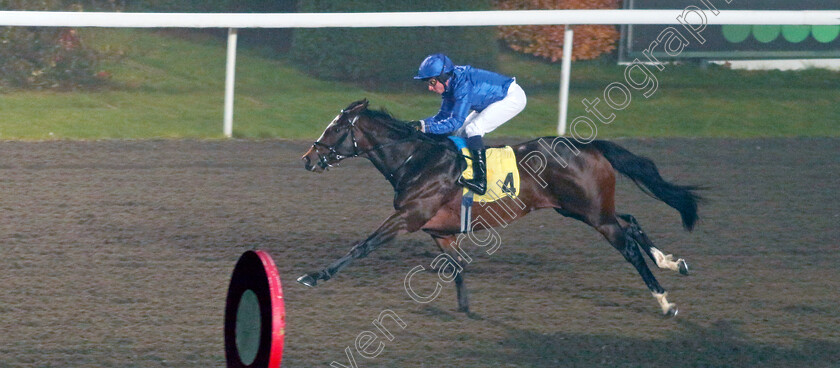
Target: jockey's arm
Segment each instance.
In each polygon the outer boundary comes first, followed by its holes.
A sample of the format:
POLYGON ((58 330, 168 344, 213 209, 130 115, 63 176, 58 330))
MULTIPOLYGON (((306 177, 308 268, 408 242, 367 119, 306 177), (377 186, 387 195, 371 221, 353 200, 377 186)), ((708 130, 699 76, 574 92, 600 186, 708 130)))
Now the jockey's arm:
POLYGON ((445 98, 443 98, 439 111, 436 115, 429 117, 420 120, 424 123, 424 127, 435 122, 443 120, 447 118, 451 115, 453 104, 454 106, 454 100, 445 98))
POLYGON ((444 134, 452 132, 460 128, 464 123, 471 110, 471 106, 467 98, 457 98, 450 100, 444 99, 439 113, 433 117, 423 120, 424 124, 424 131, 428 133, 437 134, 444 134))

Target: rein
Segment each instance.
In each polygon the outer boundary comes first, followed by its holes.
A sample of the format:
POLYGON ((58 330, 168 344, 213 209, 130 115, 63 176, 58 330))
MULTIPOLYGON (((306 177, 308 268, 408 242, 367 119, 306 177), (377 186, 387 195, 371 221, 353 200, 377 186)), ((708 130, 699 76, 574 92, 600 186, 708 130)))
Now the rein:
MULTIPOLYGON (((456 155, 464 157, 462 153, 448 145, 437 141, 421 133, 416 133, 412 130, 408 137, 393 141, 375 145, 367 150, 359 151, 358 142, 355 135, 356 125, 360 115, 357 115, 350 121, 348 130, 342 138, 337 143, 332 146, 316 141, 312 145, 316 150, 320 147, 326 149, 328 152, 324 154, 318 152, 319 161, 318 164, 322 169, 327 169, 334 166, 330 161, 337 162, 344 159, 358 157, 376 151, 380 150, 386 147, 411 142, 422 141, 442 147, 455 153, 456 155), (336 150, 336 146, 342 145, 347 138, 348 134, 353 144, 353 152, 349 154, 342 154, 336 150)), ((407 156, 396 168, 386 175, 387 180, 393 184, 395 175, 413 159, 414 153, 407 156)), ((363 130, 361 134, 366 134, 363 130)))
MULTIPOLYGON (((369 149, 362 151, 359 150, 358 143, 355 134, 356 123, 359 118, 358 114, 350 123, 350 127, 348 130, 349 135, 353 143, 353 153, 349 154, 343 154, 338 152, 335 147, 339 145, 346 139, 346 135, 339 143, 331 146, 315 141, 312 146, 316 148, 322 147, 329 151, 327 154, 318 153, 319 159, 318 165, 322 168, 326 169, 334 166, 328 163, 331 159, 338 161, 349 158, 353 158, 393 145, 414 141, 413 137, 404 138, 399 140, 373 146, 369 149)), ((408 156, 397 169, 402 168, 413 156, 413 154, 408 156)), ((394 177, 392 172, 391 177, 394 177)))

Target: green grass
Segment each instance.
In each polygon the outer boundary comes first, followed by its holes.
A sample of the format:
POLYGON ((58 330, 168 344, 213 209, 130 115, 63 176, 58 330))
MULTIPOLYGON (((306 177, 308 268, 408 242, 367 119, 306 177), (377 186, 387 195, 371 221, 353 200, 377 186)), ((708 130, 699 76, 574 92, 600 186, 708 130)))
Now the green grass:
MULTIPOLYGON (((586 112, 582 100, 604 99, 604 89, 612 82, 626 83, 623 66, 598 62, 573 62, 570 99, 569 122, 579 116, 588 116, 597 122, 598 137, 774 137, 797 136, 838 136, 840 109, 840 73, 824 70, 809 70, 788 72, 731 70, 716 66, 701 67, 697 65, 666 65, 662 72, 650 67, 659 84, 651 98, 645 98, 641 92, 633 90, 630 105, 624 110, 614 111, 601 102, 597 107, 605 114, 613 113, 617 116, 611 124, 600 123, 593 115, 586 112)), ((499 132, 509 135, 519 135, 531 131, 551 132, 542 123, 556 118, 560 67, 504 53, 502 63, 505 73, 517 76, 516 70, 530 73, 517 79, 529 93, 529 105, 521 115, 525 119, 503 126, 499 132)), ((583 124, 581 134, 586 136, 587 130, 583 124)))
MULTIPOLYGON (((112 88, 96 92, 46 92, 16 91, 0 94, 0 139, 73 139, 222 138, 222 127, 225 51, 225 40, 204 35, 181 37, 151 31, 105 29, 84 31, 86 42, 120 56, 102 66, 112 74, 112 88)), ((840 113, 840 73, 821 70, 794 72, 757 72, 735 71, 717 67, 700 68, 695 65, 668 65, 665 70, 654 72, 659 84, 656 93, 645 99, 639 91, 633 91, 631 104, 622 111, 612 111, 602 103, 598 106, 605 114, 616 113, 615 121, 610 124, 596 123, 598 138, 625 137, 742 137, 839 136, 836 120, 840 113)), ((314 79, 281 58, 265 58, 262 52, 240 48, 237 62, 234 136, 249 138, 314 139, 341 108, 360 98, 368 98, 374 107, 383 107, 405 120, 433 115, 439 104, 439 97, 417 85, 416 89, 384 88, 375 91, 352 84, 314 79)), ((560 67, 524 56, 502 53, 501 72, 515 76, 528 94, 528 106, 523 113, 491 135, 497 137, 531 137, 556 134, 560 67)), ((624 82, 624 67, 604 62, 575 62, 573 66, 569 120, 587 114, 581 100, 603 98, 604 88, 612 82, 624 82)), ((580 133, 587 136, 589 130, 582 126, 580 133)))

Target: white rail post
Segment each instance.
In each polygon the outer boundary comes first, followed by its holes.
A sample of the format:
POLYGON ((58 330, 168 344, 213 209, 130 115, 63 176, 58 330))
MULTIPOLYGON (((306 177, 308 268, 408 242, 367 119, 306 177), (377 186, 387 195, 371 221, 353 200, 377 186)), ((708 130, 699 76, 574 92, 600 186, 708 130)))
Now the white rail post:
POLYGON ((236 55, 237 41, 237 28, 229 28, 227 46, 226 76, 225 89, 224 114, 224 126, 223 130, 224 136, 228 138, 232 137, 233 119, 234 89, 236 55))
POLYGON ((562 136, 566 134, 569 93, 569 88, 573 42, 573 27, 570 25, 565 25, 564 39, 563 44, 563 58, 562 63, 559 110, 558 135, 562 136))

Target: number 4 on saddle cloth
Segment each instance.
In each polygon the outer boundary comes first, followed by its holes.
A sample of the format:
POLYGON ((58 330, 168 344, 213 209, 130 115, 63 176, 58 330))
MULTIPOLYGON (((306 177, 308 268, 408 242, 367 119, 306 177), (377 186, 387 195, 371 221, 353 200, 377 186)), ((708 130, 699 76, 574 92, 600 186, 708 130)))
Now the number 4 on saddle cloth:
MULTIPOLYGON (((466 188, 463 189, 463 195, 461 207, 461 233, 470 231, 471 215, 471 208, 474 202, 491 203, 506 197, 516 198, 519 194, 520 178, 515 155, 511 147, 506 146, 499 148, 487 148, 486 153, 487 189, 485 195, 478 195, 466 188)), ((461 173, 465 180, 473 177, 471 154, 464 139, 460 137, 450 136, 449 137, 466 158, 467 168, 461 173)))

